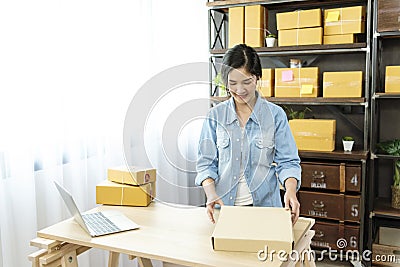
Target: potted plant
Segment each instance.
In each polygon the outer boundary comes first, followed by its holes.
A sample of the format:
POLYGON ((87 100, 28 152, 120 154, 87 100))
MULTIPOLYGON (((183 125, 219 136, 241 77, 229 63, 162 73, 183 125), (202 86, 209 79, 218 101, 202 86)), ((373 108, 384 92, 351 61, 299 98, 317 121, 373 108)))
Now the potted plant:
POLYGON ((354 144, 354 138, 350 136, 344 136, 342 139, 343 146, 344 150, 345 151, 349 152, 352 151, 352 148, 354 144))
POLYGON ((218 96, 223 97, 229 96, 227 94, 227 92, 226 87, 222 79, 221 73, 218 73, 213 80, 213 82, 218 88, 218 96))
MULTIPOLYGON (((400 209, 400 159, 396 159, 395 161, 394 159, 394 173, 392 189, 392 207, 398 209, 400 209)), ((394 139, 396 140, 392 140, 383 142, 377 144, 377 147, 384 152, 390 155, 395 156, 400 156, 400 139, 394 139)))
POLYGON ((285 110, 289 120, 298 119, 304 119, 305 117, 306 112, 310 112, 312 111, 311 109, 307 107, 303 110, 299 111, 294 110, 292 107, 283 106, 284 110, 285 110))
POLYGON ((266 46, 269 47, 274 47, 276 44, 276 35, 270 33, 266 36, 265 41, 266 39, 266 46))

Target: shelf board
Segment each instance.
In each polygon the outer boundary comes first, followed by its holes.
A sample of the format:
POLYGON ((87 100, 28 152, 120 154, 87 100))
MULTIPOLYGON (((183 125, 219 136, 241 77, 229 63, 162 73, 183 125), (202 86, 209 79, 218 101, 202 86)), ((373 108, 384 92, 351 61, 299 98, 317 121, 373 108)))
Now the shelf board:
MULTIPOLYGON (((365 52, 367 51, 367 47, 366 43, 355 43, 353 44, 347 44, 309 45, 295 46, 273 47, 262 47, 254 48, 260 56, 271 56, 290 55, 313 54, 325 54, 346 53, 365 52)), ((209 53, 215 56, 223 56, 228 49, 210 49, 209 53)))
POLYGON ((387 32, 377 32, 376 31, 375 36, 383 38, 396 38, 400 37, 400 31, 391 31, 387 32))
MULTIPOLYGON (((366 102, 365 98, 325 98, 321 97, 311 98, 302 98, 298 97, 294 98, 285 98, 269 97, 265 97, 265 99, 273 103, 280 104, 287 104, 310 105, 366 105, 367 102, 366 102)), ((228 97, 211 97, 212 100, 219 102, 224 101, 228 99, 228 97)))
POLYGON ((385 218, 389 218, 400 219, 400 209, 396 209, 392 207, 391 208, 391 203, 390 199, 384 198, 376 198, 374 202, 374 208, 373 213, 372 211, 373 216, 385 218))
POLYGON ((400 156, 394 156, 385 154, 381 154, 377 153, 379 154, 372 153, 371 156, 371 158, 379 158, 384 159, 395 160, 399 160, 400 158, 400 156))
POLYGON ((299 156, 305 158, 311 158, 330 159, 351 160, 353 161, 366 160, 368 156, 368 151, 358 151, 346 152, 338 150, 337 150, 330 152, 310 151, 299 150, 299 156))
POLYGON ((373 96, 373 98, 378 99, 393 99, 400 98, 400 93, 396 94, 392 93, 375 93, 373 96))
POLYGON ((273 5, 285 4, 290 3, 291 5, 295 4, 296 5, 305 5, 316 4, 320 5, 325 3, 326 4, 334 4, 353 3, 362 3, 362 1, 360 0, 321 0, 266 0, 262 0, 264 1, 258 0, 217 0, 219 1, 207 2, 207 7, 215 8, 235 6, 242 6, 250 4, 273 5))

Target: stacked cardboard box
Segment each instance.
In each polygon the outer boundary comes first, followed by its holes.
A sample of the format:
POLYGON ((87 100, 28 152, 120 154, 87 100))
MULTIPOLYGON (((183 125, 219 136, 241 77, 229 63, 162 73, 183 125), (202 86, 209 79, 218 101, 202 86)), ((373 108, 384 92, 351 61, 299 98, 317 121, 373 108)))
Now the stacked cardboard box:
POLYGON ((332 44, 355 43, 355 35, 353 34, 364 33, 365 31, 365 6, 355 6, 351 7, 329 9, 324 10, 324 44, 332 44))
POLYGON ((277 13, 276 15, 278 34, 278 45, 281 46, 312 45, 315 44, 322 44, 322 36, 323 36, 321 24, 321 9, 313 9, 311 10, 302 10, 291 12, 277 13))
POLYGON ((99 204, 115 205, 134 206, 148 206, 149 204, 155 196, 156 169, 152 169, 135 167, 117 167, 108 169, 108 176, 106 181, 104 181, 96 186, 96 203, 99 204))
POLYGON ((230 48, 238 44, 246 43, 248 45, 254 47, 260 47, 264 46, 265 27, 267 14, 268 14, 265 9, 262 5, 249 5, 251 6, 239 7, 235 7, 229 8, 229 42, 228 46, 230 48))

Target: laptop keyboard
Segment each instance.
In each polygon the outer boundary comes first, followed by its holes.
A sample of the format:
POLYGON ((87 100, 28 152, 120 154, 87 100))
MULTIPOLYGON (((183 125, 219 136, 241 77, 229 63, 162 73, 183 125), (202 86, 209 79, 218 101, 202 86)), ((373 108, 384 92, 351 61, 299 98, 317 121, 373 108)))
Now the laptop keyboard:
POLYGON ((82 216, 86 224, 94 231, 96 235, 100 235, 117 232, 121 230, 112 222, 100 212, 95 212, 97 213, 82 214, 82 216))

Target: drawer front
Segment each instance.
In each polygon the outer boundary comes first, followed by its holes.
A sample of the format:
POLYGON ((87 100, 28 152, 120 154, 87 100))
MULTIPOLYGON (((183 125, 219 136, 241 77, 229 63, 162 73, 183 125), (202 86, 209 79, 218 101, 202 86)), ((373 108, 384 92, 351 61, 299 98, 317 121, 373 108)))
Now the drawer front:
POLYGON ((301 215, 313 217, 326 218, 339 220, 343 220, 343 212, 344 206, 343 195, 330 194, 324 193, 310 192, 300 191, 299 194, 300 207, 300 211, 301 215))
POLYGON ((360 192, 361 190, 361 166, 359 165, 346 165, 345 170, 345 185, 346 191, 356 192, 360 192))
POLYGON ((360 221, 360 210, 361 212, 360 203, 360 197, 358 196, 346 196, 345 199, 345 218, 343 218, 347 221, 351 221, 356 222, 360 221))
POLYGON ((337 244, 338 242, 345 247, 339 249, 346 250, 357 250, 359 245, 358 241, 360 233, 359 226, 353 226, 345 225, 342 223, 333 223, 319 222, 317 221, 313 227, 315 234, 312 240, 311 245, 316 248, 329 248, 339 250, 337 244), (345 242, 341 241, 343 238, 345 242))
POLYGON ((332 165, 313 163, 301 163, 302 171, 302 187, 307 188, 325 189, 336 190, 340 190, 340 176, 339 165, 332 165))
POLYGON ((379 0, 378 3, 378 32, 393 31, 399 31, 400 29, 400 1, 398 0, 379 0))

